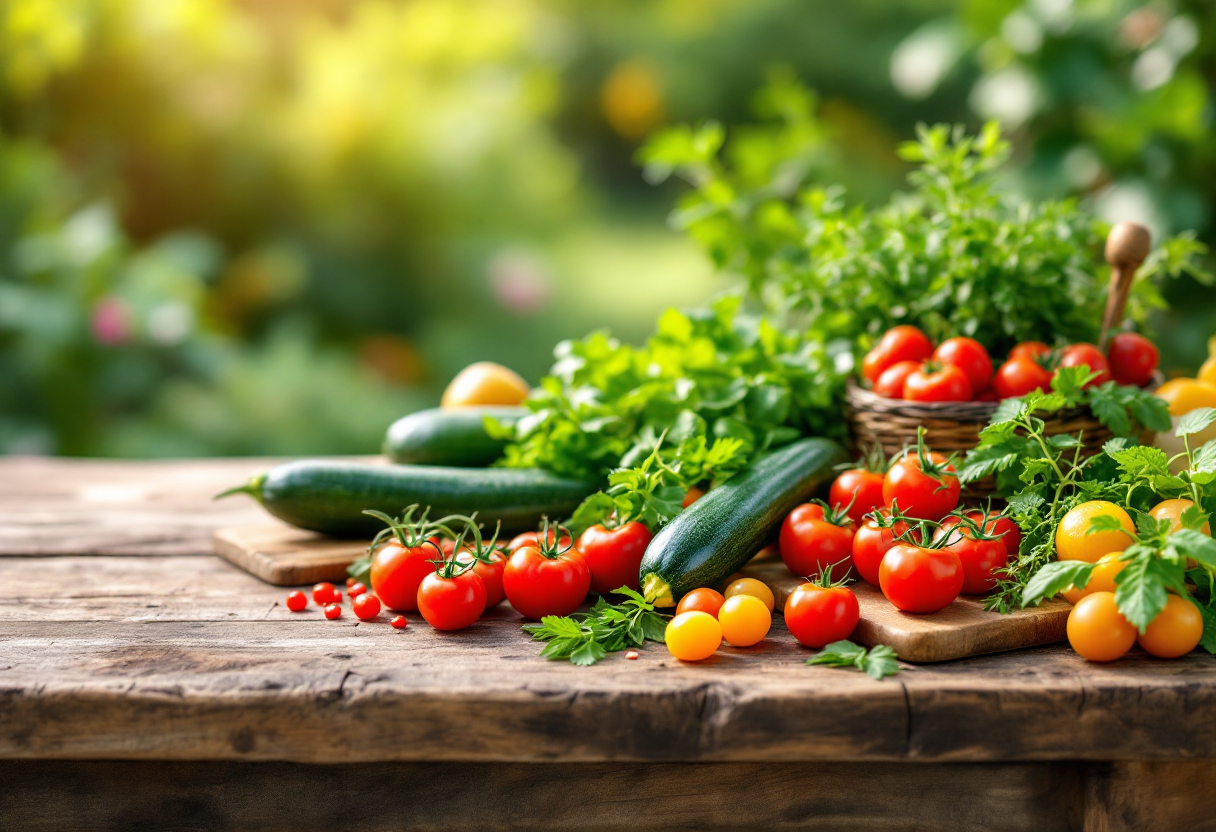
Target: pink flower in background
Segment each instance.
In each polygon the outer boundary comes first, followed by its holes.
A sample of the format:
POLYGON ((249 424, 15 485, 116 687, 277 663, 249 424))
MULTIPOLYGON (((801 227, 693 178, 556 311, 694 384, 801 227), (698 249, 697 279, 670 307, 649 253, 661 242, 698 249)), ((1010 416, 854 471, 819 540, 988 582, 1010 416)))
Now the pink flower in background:
POLYGON ((112 297, 105 297, 94 308, 92 318, 92 329, 94 337, 98 343, 106 346, 122 344, 130 339, 130 333, 129 314, 125 305, 119 299, 112 297))
POLYGON ((493 293, 504 306, 518 314, 527 314, 536 312, 543 308, 549 299, 552 291, 552 280, 545 266, 539 259, 523 252, 509 250, 500 253, 489 263, 488 276, 493 293))

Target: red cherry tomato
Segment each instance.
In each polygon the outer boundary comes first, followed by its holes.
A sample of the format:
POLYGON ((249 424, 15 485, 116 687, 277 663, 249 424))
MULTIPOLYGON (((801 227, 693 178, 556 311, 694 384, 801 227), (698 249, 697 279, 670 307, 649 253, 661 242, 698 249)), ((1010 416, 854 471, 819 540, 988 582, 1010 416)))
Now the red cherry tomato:
POLYGON ((1096 386, 1110 380, 1111 376, 1107 362, 1100 350, 1094 345, 1086 343, 1080 343, 1065 347, 1061 353, 1060 368, 1087 365, 1092 372, 1099 373, 1087 386, 1096 386))
POLYGON ((348 596, 353 599, 360 595, 364 594, 367 590, 364 584, 360 582, 355 582, 355 583, 348 585, 348 596))
POLYGON ((312 597, 315 604, 323 606, 331 603, 335 590, 334 584, 327 582, 322 582, 315 585, 312 590, 312 597))
POLYGON ((429 543, 413 547, 405 547, 398 541, 392 541, 379 548, 373 556, 370 575, 372 590, 389 609, 400 611, 412 611, 418 609, 417 599, 419 586, 424 578, 435 571, 434 560, 440 559, 440 550, 429 543))
POLYGON ((326 619, 334 620, 340 618, 342 611, 341 605, 336 604, 330 604, 324 607, 324 615, 326 619))
POLYGON ((1010 556, 1004 542, 999 539, 977 539, 973 530, 957 522, 939 529, 935 539, 945 538, 944 550, 952 552, 957 555, 962 565, 964 578, 961 593, 966 594, 986 594, 995 587, 997 579, 996 571, 1005 567, 1008 563, 1010 556))
MULTIPOLYGON (((496 548, 487 555, 489 562, 480 559, 473 565, 472 570, 482 579, 486 595, 485 608, 488 610, 501 603, 506 597, 503 582, 507 556, 502 550, 496 548)), ((467 563, 475 558, 467 549, 456 556, 458 563, 467 563)))
POLYGON ((644 524, 634 521, 610 530, 601 525, 590 526, 580 537, 577 548, 590 570, 592 591, 602 594, 613 592, 624 585, 636 591, 639 587, 639 569, 644 553, 652 538, 652 534, 644 524))
MULTIPOLYGON (((542 533, 538 531, 529 531, 516 536, 508 543, 507 548, 508 555, 513 553, 520 548, 526 545, 536 547, 540 541, 542 533)), ((559 548, 568 548, 571 544, 571 538, 567 535, 562 535, 560 542, 558 544, 559 548)), ((551 528, 548 533, 548 542, 552 545, 556 534, 555 530, 551 528)))
POLYGON ((360 620, 367 621, 375 619, 381 610, 381 601, 374 595, 366 592, 355 596, 352 602, 352 609, 354 613, 360 620))
POLYGON ((1159 353, 1154 344, 1142 335, 1129 332, 1121 332, 1112 337, 1107 353, 1107 358, 1111 375, 1118 384, 1143 387, 1149 384, 1158 365, 1159 353))
POLYGON ((1052 373, 1031 358, 1012 358, 1000 366, 994 381, 995 390, 1000 399, 1022 397, 1036 390, 1049 391, 1052 377, 1052 373))
POLYGON ((901 325, 888 330, 874 347, 864 357, 862 365, 862 375, 873 384, 883 371, 901 361, 911 361, 920 362, 930 357, 933 351, 932 343, 922 331, 913 326, 901 325))
POLYGON ((904 543, 897 543, 884 555, 880 568, 880 587, 885 597, 900 610, 912 613, 932 613, 944 608, 954 601, 963 587, 964 575, 962 563, 954 552, 940 549, 930 549, 904 543))
POLYGON ((345 582, 345 585, 349 588, 356 583, 356 579, 352 577, 348 577, 345 582))
POLYGON ((860 522, 865 515, 884 504, 883 492, 884 474, 862 468, 855 468, 844 471, 834 480, 829 493, 829 504, 836 510, 842 510, 848 505, 848 517, 855 523, 860 522))
POLYGON ((884 500, 888 505, 895 501, 903 513, 914 518, 937 521, 957 507, 961 490, 957 474, 953 466, 940 454, 928 452, 924 454, 928 462, 928 471, 924 467, 919 452, 909 452, 903 459, 892 465, 884 480, 884 500))
POLYGON ((1014 520, 1007 516, 995 512, 987 513, 983 511, 967 511, 967 517, 977 524, 981 524, 984 532, 998 537, 1004 545, 1009 556, 1016 557, 1019 551, 1022 534, 1020 529, 1014 520))
POLYGON ((286 605, 289 610, 295 612, 303 611, 307 607, 308 601, 307 596, 301 591, 297 590, 289 593, 286 600, 286 605))
POLYGON ((853 591, 844 586, 825 587, 812 583, 805 583, 795 589, 787 598, 783 613, 786 626, 799 643, 805 646, 818 649, 830 643, 849 638, 859 621, 859 606, 853 591))
MULTIPOLYGON (((874 586, 879 586, 879 569, 884 555, 896 542, 895 538, 908 531, 908 523, 900 521, 889 528, 884 524, 880 524, 873 518, 867 518, 858 528, 853 540, 852 551, 853 567, 864 580, 874 586)), ((889 519, 889 512, 884 511, 884 517, 889 519)))
POLYGON ((910 401, 927 402, 955 402, 972 400, 974 391, 966 374, 958 366, 929 361, 924 363, 916 370, 909 374, 904 387, 903 398, 910 401))
POLYGON ((833 567, 833 573, 839 576, 847 575, 851 567, 854 526, 846 517, 828 516, 821 505, 808 503, 796 507, 783 521, 779 537, 779 549, 781 557, 790 571, 799 576, 810 576, 819 574, 829 567, 833 567))
POLYGON ((1033 360, 1045 355, 1051 351, 1048 345, 1039 341, 1026 341, 1018 344, 1010 351, 1009 360, 1024 358, 1033 360))
POLYGON ((966 337, 954 337, 942 342, 933 353, 932 359, 941 363, 958 367, 967 377, 973 392, 980 393, 990 386, 993 376, 993 364, 987 350, 976 340, 966 337))
POLYGON ((522 546, 510 556, 504 571, 504 587, 507 598, 513 607, 527 618, 539 619, 547 615, 565 616, 577 610, 590 591, 591 573, 582 555, 574 548, 558 551, 549 556, 534 546, 522 546))
POLYGON ((418 610, 429 624, 437 630, 450 631, 464 629, 477 621, 485 610, 486 596, 483 582, 476 572, 469 570, 447 578, 434 570, 424 578, 418 590, 418 610))
POLYGON ((342 598, 342 591, 335 587, 331 595, 331 602, 335 604, 341 604, 342 598))
POLYGON ((391 621, 391 626, 397 629, 405 629, 408 625, 408 621, 404 615, 396 615, 391 621))
POLYGON ((873 386, 873 392, 881 396, 898 399, 903 397, 903 392, 908 376, 921 365, 916 361, 900 361, 890 366, 879 375, 873 386))
POLYGON ((716 618, 726 599, 722 594, 710 588, 698 588, 691 591, 682 597, 676 608, 676 614, 691 611, 703 611, 716 618))
POLYGON ((696 486, 690 486, 687 491, 682 501, 682 508, 687 508, 698 500, 705 494, 704 490, 696 486))

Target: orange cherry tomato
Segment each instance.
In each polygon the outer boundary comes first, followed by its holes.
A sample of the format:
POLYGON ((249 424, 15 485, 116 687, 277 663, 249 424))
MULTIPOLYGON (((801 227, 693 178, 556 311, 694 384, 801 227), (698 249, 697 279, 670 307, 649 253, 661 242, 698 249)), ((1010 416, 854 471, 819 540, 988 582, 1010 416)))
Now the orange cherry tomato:
POLYGON ((1055 539, 1057 560, 1079 560, 1089 563, 1095 563, 1104 555, 1125 550, 1134 540, 1135 529, 1129 514, 1117 505, 1108 501, 1096 500, 1080 504, 1069 511, 1064 517, 1057 528, 1055 539), (1101 514, 1115 517, 1124 531, 1104 531, 1089 533, 1092 520, 1101 514))
POLYGON ((1170 594, 1165 607, 1138 637, 1138 641, 1141 647, 1152 655, 1161 658, 1177 658, 1194 650, 1202 637, 1204 625, 1202 616, 1198 609, 1190 599, 1170 594))
POLYGON ((1075 651, 1085 659, 1096 662, 1112 661, 1125 655, 1136 641, 1138 631, 1116 608, 1114 592, 1097 592, 1080 599, 1069 615, 1066 626, 1068 640, 1075 651))
POLYGON ((441 404, 444 409, 474 406, 493 405, 519 405, 531 391, 526 381, 515 372, 501 365, 491 362, 478 362, 468 366, 455 376, 443 393, 441 404))
POLYGON ((1099 559, 1092 572, 1089 582, 1082 589, 1068 588, 1061 593, 1066 599, 1075 605, 1082 598, 1097 592, 1108 592, 1112 593, 1116 591, 1115 578, 1126 566, 1128 562, 1120 560, 1122 553, 1116 552, 1105 555, 1099 559))
MULTIPOLYGON (((1171 524, 1171 533, 1179 530, 1183 527, 1181 517, 1183 513, 1194 505, 1191 500, 1182 498, 1164 500, 1151 509, 1149 513, 1154 518, 1159 520, 1168 519, 1171 524)), ((1204 522, 1199 530, 1204 534, 1211 536, 1211 531, 1209 522, 1204 522)))
POLYGON ((667 625, 665 632, 665 642, 672 656, 683 661, 698 661, 708 658, 718 649, 722 641, 722 629, 717 619, 705 612, 694 610, 676 615, 667 625))
POLYGON ((775 597, 771 589, 761 581, 751 578, 740 578, 731 582, 726 588, 724 594, 726 599, 739 595, 752 595, 763 601, 771 613, 775 605, 775 597))
POLYGON ((742 647, 752 646, 762 640, 770 630, 772 618, 771 612, 763 600, 751 595, 735 595, 725 601, 718 614, 723 639, 733 646, 742 647))
POLYGON ((697 588, 686 594, 677 605, 676 610, 677 614, 689 611, 699 610, 716 617, 726 599, 722 594, 710 588, 697 588))

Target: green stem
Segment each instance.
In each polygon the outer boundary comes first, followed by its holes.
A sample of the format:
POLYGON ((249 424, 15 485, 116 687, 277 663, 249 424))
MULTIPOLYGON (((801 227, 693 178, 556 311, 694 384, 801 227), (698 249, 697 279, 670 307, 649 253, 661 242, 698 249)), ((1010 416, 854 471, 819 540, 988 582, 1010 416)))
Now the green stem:
POLYGON ((212 500, 219 500, 235 494, 248 494, 261 503, 263 496, 262 490, 267 476, 265 472, 254 476, 245 484, 225 490, 214 496, 212 500))

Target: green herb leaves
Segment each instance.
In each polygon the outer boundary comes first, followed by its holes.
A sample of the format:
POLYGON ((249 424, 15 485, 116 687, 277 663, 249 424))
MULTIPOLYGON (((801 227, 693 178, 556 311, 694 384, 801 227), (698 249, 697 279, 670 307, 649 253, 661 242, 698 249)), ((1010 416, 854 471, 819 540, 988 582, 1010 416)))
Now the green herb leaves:
POLYGON ((868 650, 848 640, 843 640, 829 644, 820 652, 805 661, 809 665, 823 665, 831 667, 855 668, 878 680, 898 672, 897 657, 893 649, 885 645, 876 645, 868 650))
POLYGON ((548 616, 542 618, 541 623, 523 625, 524 631, 529 632, 535 640, 548 642, 541 652, 542 657, 558 660, 567 660, 576 665, 591 665, 602 659, 609 653, 643 645, 646 640, 663 641, 667 618, 654 611, 654 606, 646 602, 642 596, 627 587, 622 587, 615 591, 627 597, 621 605, 611 605, 601 597, 587 613, 577 613, 568 617, 548 616))

